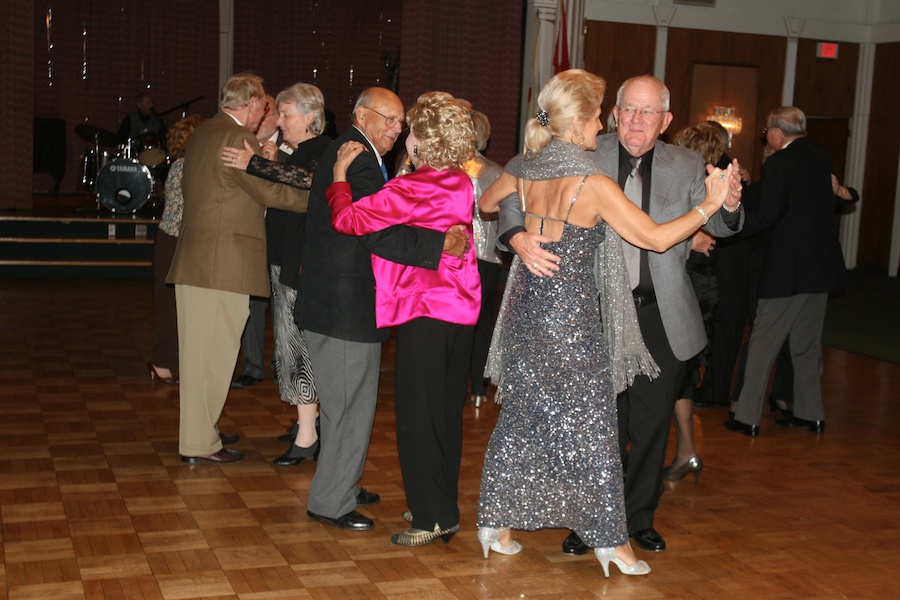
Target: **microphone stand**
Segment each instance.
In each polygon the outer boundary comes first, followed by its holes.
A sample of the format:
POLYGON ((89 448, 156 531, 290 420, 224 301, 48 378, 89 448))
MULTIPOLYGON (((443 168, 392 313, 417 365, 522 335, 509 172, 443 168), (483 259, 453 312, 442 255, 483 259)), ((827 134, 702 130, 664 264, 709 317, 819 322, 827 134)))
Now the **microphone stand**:
POLYGON ((188 110, 191 104, 198 101, 203 99, 206 96, 202 95, 195 98, 182 103, 175 106, 159 114, 159 116, 164 116, 176 110, 181 109, 181 118, 186 118, 188 110))

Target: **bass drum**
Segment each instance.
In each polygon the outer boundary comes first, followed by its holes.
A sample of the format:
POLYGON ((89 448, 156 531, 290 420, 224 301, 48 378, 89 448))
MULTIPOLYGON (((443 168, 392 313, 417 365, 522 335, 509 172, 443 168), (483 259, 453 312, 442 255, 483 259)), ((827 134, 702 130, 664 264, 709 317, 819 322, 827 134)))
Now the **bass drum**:
POLYGON ((112 162, 102 169, 97 178, 97 193, 100 203, 114 213, 121 212, 134 213, 146 203, 153 191, 153 180, 149 169, 137 160, 120 158, 112 162))

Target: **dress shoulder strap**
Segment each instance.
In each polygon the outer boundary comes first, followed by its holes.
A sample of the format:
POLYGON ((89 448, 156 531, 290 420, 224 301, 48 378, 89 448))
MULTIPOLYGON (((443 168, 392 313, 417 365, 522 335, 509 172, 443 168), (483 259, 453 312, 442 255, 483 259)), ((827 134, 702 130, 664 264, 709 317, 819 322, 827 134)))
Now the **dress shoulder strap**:
POLYGON ((570 203, 569 209, 564 220, 567 223, 569 218, 580 193, 589 175, 585 175, 577 189, 570 203))

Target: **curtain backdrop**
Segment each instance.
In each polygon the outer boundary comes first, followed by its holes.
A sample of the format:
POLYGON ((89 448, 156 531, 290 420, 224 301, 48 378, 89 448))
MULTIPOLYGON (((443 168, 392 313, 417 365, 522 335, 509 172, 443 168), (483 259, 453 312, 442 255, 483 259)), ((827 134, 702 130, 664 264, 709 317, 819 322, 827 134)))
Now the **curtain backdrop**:
MULTIPOLYGON (((2 22, 3 74, 10 83, 7 98, 13 108, 3 118, 7 133, 20 143, 3 148, 1 208, 32 208, 32 192, 50 189, 48 174, 32 174, 32 131, 35 119, 54 120, 64 132, 64 172, 59 191, 66 193, 81 192, 81 156, 91 145, 77 136, 74 128, 82 122, 115 133, 124 116, 134 109, 135 94, 149 88, 159 113, 202 95, 189 111, 209 117, 216 111, 219 86, 219 1, 213 0, 155 4, 130 0, 44 0, 9 3, 2 22)), ((393 88, 408 106, 422 91, 445 90, 468 100, 490 117, 493 132, 487 155, 502 164, 518 151, 518 93, 521 77, 522 2, 515 0, 488 2, 466 0, 445 4, 397 0, 346 0, 328 3, 315 0, 276 0, 266 3, 234 0, 234 71, 253 70, 265 78, 267 90, 274 93, 299 80, 319 85, 340 131, 349 125, 349 114, 360 91, 374 85, 393 88)), ((178 109, 165 117, 171 125, 181 116, 178 109)), ((35 143, 46 142, 44 134, 35 143)))
POLYGON ((491 123, 492 135, 486 155, 502 165, 517 153, 519 94, 521 78, 521 56, 523 3, 519 0, 457 0, 456 2, 440 3, 407 1, 403 7, 403 28, 400 85, 400 96, 407 106, 422 92, 440 90, 471 101, 474 107, 487 115, 491 123))
POLYGON ((6 84, 4 93, 6 108, 0 118, 0 124, 8 142, 0 147, 0 209, 30 209, 32 204, 32 183, 31 178, 33 149, 32 126, 34 86, 33 63, 33 40, 35 33, 32 23, 32 2, 4 2, 4 8, 0 24, 0 53, 0 77, 6 84))
POLYGON ((338 2, 322 2, 318 0, 274 0, 263 4, 249 0, 234 0, 234 68, 236 72, 248 70, 263 76, 265 89, 274 96, 282 89, 298 81, 314 84, 322 90, 327 109, 335 113, 337 127, 341 132, 348 126, 350 113, 357 97, 362 90, 372 86, 395 87, 393 75, 400 51, 401 15, 402 0, 345 0, 338 2))
MULTIPOLYGON (((201 95, 205 98, 191 106, 190 112, 208 116, 216 111, 218 88, 218 45, 219 13, 217 0, 193 0, 189 2, 168 2, 163 5, 134 0, 47 0, 34 3, 31 25, 33 33, 33 71, 31 79, 34 83, 34 118, 64 119, 66 136, 66 165, 61 192, 80 192, 80 157, 90 145, 75 134, 75 126, 85 122, 115 133, 125 115, 135 109, 135 95, 148 88, 154 97, 157 113, 201 95), (52 13, 51 25, 48 32, 48 13, 52 13)), ((180 119, 180 110, 165 116, 169 125, 180 119)))

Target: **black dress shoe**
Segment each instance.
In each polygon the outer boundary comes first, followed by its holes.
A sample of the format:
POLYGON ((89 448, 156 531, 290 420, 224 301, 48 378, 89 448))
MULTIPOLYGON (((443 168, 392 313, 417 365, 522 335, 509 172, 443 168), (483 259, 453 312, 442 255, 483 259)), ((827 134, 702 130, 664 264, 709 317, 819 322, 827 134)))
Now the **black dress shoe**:
POLYGON ((272 462, 277 466, 294 466, 302 462, 309 457, 317 458, 319 450, 319 441, 317 440, 311 447, 300 447, 292 444, 286 453, 272 462))
POLYGON ((749 425, 732 418, 731 418, 722 423, 727 430, 739 432, 751 437, 756 437, 759 433, 759 425, 749 425))
POLYGON ((221 441, 223 445, 229 445, 237 443, 240 441, 240 436, 237 434, 225 434, 220 432, 219 435, 221 441))
POLYGON ((317 514, 307 510, 307 515, 314 520, 331 525, 338 528, 343 529, 361 531, 372 529, 375 526, 373 521, 355 510, 336 518, 332 518, 317 514))
POLYGON ((249 375, 243 375, 231 382, 231 387, 237 389, 244 389, 264 381, 260 378, 256 378, 249 375))
POLYGON ((299 426, 296 419, 294 419, 290 428, 287 429, 287 433, 280 435, 277 439, 278 442, 283 443, 293 443, 299 431, 299 426))
POLYGON ((357 495, 356 502, 357 506, 368 506, 380 503, 380 495, 376 493, 369 492, 364 488, 360 487, 357 495))
POLYGON ((562 552, 571 555, 583 555, 588 553, 590 549, 573 530, 568 537, 562 542, 562 552))
POLYGON ((629 534, 638 547, 644 550, 654 552, 663 552, 666 548, 666 543, 660 534, 655 529, 651 528, 629 534))
POLYGON ((787 428, 805 428, 814 433, 823 433, 825 429, 825 421, 823 420, 810 421, 791 416, 790 418, 777 420, 776 423, 787 428))
POLYGON ((194 457, 192 456, 181 456, 182 462, 190 464, 197 464, 203 461, 225 464, 226 463, 232 463, 240 461, 244 459, 244 453, 238 450, 227 449, 223 449, 212 455, 194 457))

